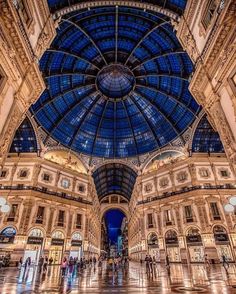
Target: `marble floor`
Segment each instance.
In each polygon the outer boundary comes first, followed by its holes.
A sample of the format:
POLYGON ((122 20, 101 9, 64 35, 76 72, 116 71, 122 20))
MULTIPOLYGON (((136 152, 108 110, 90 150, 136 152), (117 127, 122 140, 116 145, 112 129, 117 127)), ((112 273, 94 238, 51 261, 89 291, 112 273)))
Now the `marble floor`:
POLYGON ((172 264, 169 276, 163 265, 157 265, 156 270, 153 275, 147 276, 144 265, 142 266, 137 263, 131 262, 128 270, 120 269, 116 272, 107 269, 104 264, 102 270, 92 268, 88 268, 81 273, 75 271, 71 274, 67 274, 63 279, 60 273, 60 266, 55 266, 49 267, 46 275, 38 274, 37 269, 32 267, 25 271, 22 269, 21 271, 12 268, 0 270, 0 293, 5 294, 22 293, 26 294, 35 293, 68 293, 72 294, 79 293, 89 293, 93 294, 100 293, 158 293, 162 294, 173 293, 184 293, 188 294, 193 293, 217 293, 221 294, 236 293, 236 265, 230 265, 227 273, 221 265, 213 265, 207 270, 204 265, 188 265, 172 264))

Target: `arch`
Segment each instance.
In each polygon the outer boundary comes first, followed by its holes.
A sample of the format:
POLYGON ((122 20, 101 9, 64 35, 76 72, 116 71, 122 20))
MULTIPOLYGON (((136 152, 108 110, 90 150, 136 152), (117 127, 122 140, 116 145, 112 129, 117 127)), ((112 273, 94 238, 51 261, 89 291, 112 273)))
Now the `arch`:
POLYGON ((63 231, 61 230, 57 230, 57 229, 53 231, 51 237, 51 238, 60 239, 65 239, 65 235, 63 231))
POLYGON ((113 194, 124 196, 126 199, 130 200, 134 186, 136 181, 137 175, 132 169, 125 165, 118 163, 110 163, 103 166, 95 170, 93 174, 92 174, 96 188, 99 199, 100 201, 104 197, 113 194))
POLYGON ((158 245, 158 236, 156 232, 150 232, 147 237, 147 242, 148 246, 153 245, 158 245))
POLYGON ((29 238, 30 236, 35 237, 44 238, 45 236, 45 230, 43 228, 39 227, 34 227, 30 229, 28 233, 29 238))
POLYGON ((33 153, 37 152, 39 148, 35 132, 33 127, 28 117, 25 117, 25 118, 16 131, 11 144, 10 148, 9 153, 33 153))
POLYGON ((147 170, 152 161, 161 159, 162 155, 165 157, 165 154, 169 154, 173 153, 175 155, 173 159, 180 156, 186 156, 186 154, 178 147, 169 146, 171 147, 159 150, 158 151, 153 153, 152 156, 148 157, 148 158, 145 162, 142 168, 143 172, 145 172, 146 168, 147 170), (177 157, 177 152, 180 155, 178 156, 177 157))
POLYGON ((191 146, 192 152, 207 153, 212 153, 210 152, 219 153, 224 153, 224 148, 219 136, 218 132, 215 131, 209 122, 206 114, 204 114, 199 121, 193 135, 192 144, 191 146))
POLYGON ((185 4, 186 6, 186 1, 184 1, 182 6, 176 4, 172 1, 165 1, 165 7, 158 6, 158 4, 153 5, 152 1, 125 1, 116 0, 94 1, 88 1, 80 4, 75 2, 76 4, 69 5, 68 0, 62 1, 55 1, 51 5, 49 4, 50 9, 51 13, 54 13, 54 17, 57 18, 66 14, 70 12, 82 9, 89 9, 93 7, 106 6, 124 6, 124 5, 128 7, 145 9, 155 12, 161 13, 175 20, 179 20, 179 16, 184 12, 185 4))
POLYGON ((177 230, 171 229, 170 229, 166 231, 165 234, 165 242, 166 246, 172 245, 175 244, 173 245, 178 245, 179 243, 178 239, 178 235, 176 231, 177 230))
POLYGON ((194 226, 190 226, 190 228, 189 226, 186 232, 186 240, 187 244, 196 243, 202 243, 202 239, 201 235, 200 230, 198 227, 194 226))
POLYGON ((199 226, 195 225, 190 225, 186 227, 184 231, 185 233, 184 232, 185 236, 189 233, 189 232, 191 229, 195 229, 199 231, 200 234, 201 232, 201 230, 199 226))
POLYGON ((109 205, 108 205, 101 210, 100 220, 101 219, 102 221, 103 216, 104 218, 105 213, 109 211, 110 210, 116 209, 121 211, 123 214, 124 212, 124 214, 128 221, 129 217, 129 213, 128 210, 124 209, 126 208, 121 205, 117 204, 111 204, 109 205))
POLYGON ((5 227, 1 230, 0 235, 4 235, 8 237, 12 237, 17 235, 17 231, 15 227, 13 226, 7 226, 5 227))
POLYGON ((77 231, 74 231, 72 234, 71 239, 74 240, 81 240, 82 242, 83 239, 81 233, 77 231))
POLYGON ((212 229, 213 231, 214 238, 216 243, 227 242, 229 241, 229 237, 227 229, 222 225, 221 225, 215 224, 217 225, 214 225, 212 229))

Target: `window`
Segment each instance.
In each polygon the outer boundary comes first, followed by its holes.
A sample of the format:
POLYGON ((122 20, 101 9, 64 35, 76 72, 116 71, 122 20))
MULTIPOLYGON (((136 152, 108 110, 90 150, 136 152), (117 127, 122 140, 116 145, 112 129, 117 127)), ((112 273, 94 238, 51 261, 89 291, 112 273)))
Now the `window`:
POLYGON ((171 216, 171 211, 169 210, 165 210, 164 212, 166 225, 172 225, 171 216))
POLYGON ((204 168, 200 170, 200 173, 201 177, 205 178, 209 177, 209 170, 204 168))
POLYGON ((202 20, 202 23, 205 30, 208 28, 211 23, 212 20, 215 14, 217 8, 217 4, 216 2, 218 1, 214 0, 210 0, 207 6, 206 7, 202 20))
POLYGON ((222 177, 228 177, 229 175, 228 171, 226 170, 221 170, 220 173, 222 177))
POLYGON ((26 0, 18 0, 18 8, 23 21, 27 24, 28 27, 31 21, 30 12, 26 2, 26 0))
POLYGON ((7 174, 7 171, 6 170, 2 170, 0 174, 1 179, 2 178, 5 178, 7 174))
POLYGON ((7 221, 10 222, 14 222, 15 220, 16 215, 18 207, 18 204, 12 204, 11 207, 11 209, 8 216, 7 221))
POLYGON ((20 173, 20 177, 23 178, 27 177, 27 171, 25 170, 21 170, 20 173))
POLYGON ((177 174, 177 178, 178 182, 184 182, 187 178, 187 173, 185 172, 180 172, 177 174))
POLYGON ((163 187, 167 187, 169 183, 169 179, 166 177, 163 178, 159 180, 161 181, 158 183, 160 183, 160 187, 165 188, 163 187))
POLYGON ((57 225, 61 227, 65 226, 64 225, 64 219, 65 211, 59 210, 58 218, 58 222, 57 225))
POLYGON ((43 223, 44 213, 45 207, 41 206, 39 206, 38 209, 36 218, 36 222, 37 224, 41 224, 43 223))
POLYGON ((153 222, 153 215, 154 214, 150 213, 147 215, 148 227, 149 228, 153 228, 154 227, 153 222))
POLYGON ((44 173, 43 176, 43 180, 49 182, 50 180, 50 175, 46 173, 44 173))
POLYGON ((77 229, 81 229, 82 227, 82 215, 81 214, 77 214, 76 219, 76 227, 77 229))
POLYGON ((70 185, 70 181, 68 179, 64 178, 63 178, 61 182, 61 186, 66 189, 68 189, 70 185))
POLYGON ((193 218, 192 209, 190 205, 184 207, 186 220, 188 222, 193 222, 193 218))
POLYGON ((84 193, 85 191, 85 186, 83 185, 79 185, 78 188, 79 192, 84 193))
POLYGON ((219 220, 221 219, 217 204, 216 202, 212 203, 214 202, 210 203, 210 205, 213 217, 214 220, 219 220))
POLYGON ((150 184, 145 185, 145 188, 144 189, 146 193, 153 191, 152 190, 152 184, 148 183, 150 184))

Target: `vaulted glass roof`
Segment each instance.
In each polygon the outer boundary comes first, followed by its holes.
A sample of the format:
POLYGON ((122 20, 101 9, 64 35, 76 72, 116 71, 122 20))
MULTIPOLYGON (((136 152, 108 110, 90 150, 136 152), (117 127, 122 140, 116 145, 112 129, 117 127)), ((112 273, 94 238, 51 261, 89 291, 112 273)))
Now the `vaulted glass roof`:
POLYGON ((123 196, 129 200, 131 196, 136 179, 137 175, 132 169, 125 165, 118 163, 111 163, 103 166, 99 168, 93 173, 93 177, 97 192, 98 196, 100 200, 104 197, 111 194, 118 194, 123 196))
MULTIPOLYGON (((153 4, 159 6, 159 7, 168 9, 178 14, 182 14, 184 11, 186 4, 187 0, 148 0, 142 1, 144 0, 137 1, 139 0, 132 0, 135 2, 143 2, 153 4)), ((88 2, 85 0, 48 0, 49 7, 51 12, 53 13, 58 10, 72 5, 75 4, 79 4, 82 2, 88 2)), ((95 0, 94 0, 93 3, 97 1, 95 0)))
POLYGON ((35 133, 31 123, 29 119, 26 117, 21 124, 18 129, 17 129, 12 142, 10 149, 10 153, 19 153, 23 152, 27 153, 32 152, 37 152, 37 142, 35 133))
MULTIPOLYGON (((119 7, 94 7, 81 11, 75 11, 63 16, 57 31, 57 35, 51 46, 42 57, 40 64, 47 88, 32 108, 33 114, 38 122, 50 136, 62 144, 76 151, 89 155, 108 158, 118 158, 135 156, 156 150, 168 144, 180 135, 191 125, 199 111, 199 107, 188 90, 189 78, 193 70, 192 63, 178 41, 168 17, 160 14, 135 8, 119 7)), ((178 5, 179 1, 165 1, 178 5)))
POLYGON ((224 152, 224 148, 220 139, 218 132, 215 131, 212 127, 207 119, 207 115, 204 115, 201 119, 194 134, 192 149, 193 152, 208 153, 212 152, 216 153, 220 153, 224 152))

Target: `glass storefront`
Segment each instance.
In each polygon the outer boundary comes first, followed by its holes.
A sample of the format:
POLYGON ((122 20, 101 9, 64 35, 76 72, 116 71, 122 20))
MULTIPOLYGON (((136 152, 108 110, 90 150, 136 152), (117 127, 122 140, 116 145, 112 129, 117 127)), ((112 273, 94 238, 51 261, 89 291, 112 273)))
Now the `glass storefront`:
POLYGON ((64 247, 64 234, 60 231, 56 231, 52 233, 51 244, 49 254, 49 259, 52 259, 52 264, 57 264, 55 265, 61 264, 61 262, 63 257, 64 247))
POLYGON ((29 256, 31 260, 31 265, 37 265, 38 263, 39 258, 42 253, 43 243, 44 240, 43 233, 40 229, 33 229, 29 234, 27 241, 26 249, 25 250, 23 260, 23 264, 27 259, 29 256))
POLYGON ((228 234, 225 228, 219 225, 216 225, 213 230, 215 241, 216 246, 219 259, 222 263, 222 259, 224 255, 225 256, 227 261, 233 261, 232 251, 231 248, 228 234))
POLYGON ((199 230, 196 228, 190 228, 186 236, 186 241, 189 253, 190 262, 204 262, 204 248, 202 243, 202 239, 199 230))
POLYGON ((170 263, 171 262, 181 262, 180 252, 179 247, 177 233, 173 230, 168 230, 165 235, 166 253, 168 255, 170 263))
POLYGON ((70 257, 77 258, 78 258, 78 261, 82 256, 82 238, 80 234, 80 233, 77 232, 72 235, 71 244, 71 246, 70 257))

